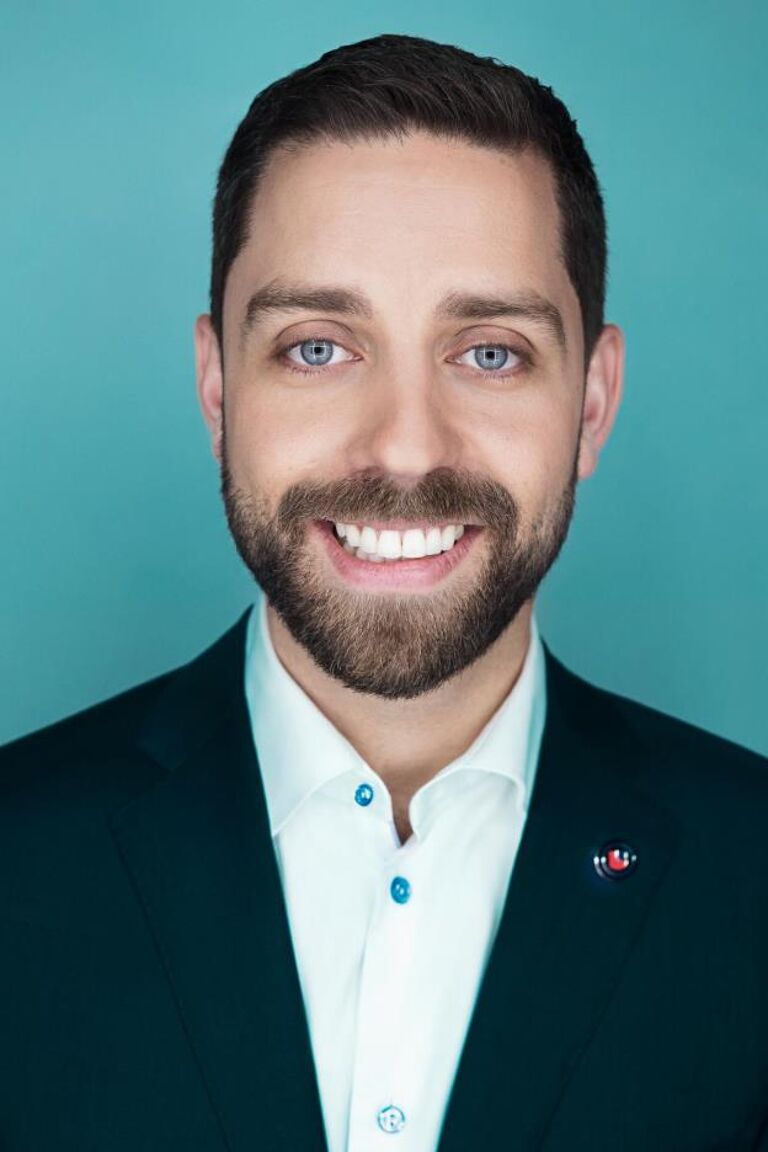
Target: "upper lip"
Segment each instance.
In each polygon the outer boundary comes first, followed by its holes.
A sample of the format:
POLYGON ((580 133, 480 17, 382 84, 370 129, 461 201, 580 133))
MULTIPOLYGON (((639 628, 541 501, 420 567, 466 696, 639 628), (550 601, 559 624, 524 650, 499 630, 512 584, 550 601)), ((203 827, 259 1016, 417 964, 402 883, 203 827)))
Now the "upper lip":
POLYGON ((434 519, 380 521, 362 518, 342 519, 329 519, 329 523, 358 524, 368 526, 378 531, 385 530, 391 530, 404 531, 410 529, 426 529, 432 527, 444 528, 450 525, 462 525, 466 527, 473 526, 480 527, 481 525, 459 519, 434 519))

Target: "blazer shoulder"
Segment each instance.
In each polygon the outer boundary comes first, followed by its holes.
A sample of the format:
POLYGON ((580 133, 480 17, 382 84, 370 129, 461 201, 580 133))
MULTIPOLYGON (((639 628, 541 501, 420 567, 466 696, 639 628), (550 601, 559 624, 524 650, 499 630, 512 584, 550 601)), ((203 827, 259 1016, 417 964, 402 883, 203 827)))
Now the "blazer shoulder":
POLYGON ((81 923, 91 895, 101 891, 107 908, 110 896, 105 887, 115 884, 114 851, 106 823, 111 815, 163 780, 164 770, 141 750, 138 738, 144 715, 172 673, 163 673, 16 739, 0 748, 0 920, 68 932, 81 923))
POLYGON ((725 799, 729 794, 748 804, 754 803, 764 810, 768 807, 768 757, 753 749, 672 714, 587 680, 566 669, 585 707, 590 707, 594 723, 603 723, 610 717, 614 727, 631 736, 645 749, 647 762, 659 766, 654 779, 659 788, 674 790, 675 784, 689 788, 692 777, 703 802, 708 797, 725 799))
POLYGON ((176 670, 172 669, 135 685, 0 746, 0 807, 12 804, 13 797, 32 795, 39 799, 52 789, 59 794, 69 792, 71 787, 96 773, 104 781, 108 776, 107 766, 125 760, 136 760, 136 738, 140 723, 153 701, 176 670))

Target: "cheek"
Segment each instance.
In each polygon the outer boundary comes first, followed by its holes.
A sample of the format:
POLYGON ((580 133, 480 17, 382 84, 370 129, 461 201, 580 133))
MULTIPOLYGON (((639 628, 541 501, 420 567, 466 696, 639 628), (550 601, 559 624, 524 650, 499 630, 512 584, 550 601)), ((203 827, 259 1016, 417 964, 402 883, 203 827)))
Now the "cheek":
POLYGON ((280 405, 273 397, 257 396, 254 390, 244 390, 238 399, 227 405, 226 422, 227 451, 233 473, 252 488, 280 492, 303 479, 312 480, 333 473, 333 463, 338 460, 340 446, 319 424, 317 419, 308 418, 294 406, 280 405))
POLYGON ((577 436, 568 409, 551 405, 532 405, 526 413, 519 411, 506 422, 497 421, 489 428, 482 444, 477 442, 477 467, 509 492, 519 507, 523 523, 529 532, 532 525, 548 522, 560 504, 571 477, 576 450, 577 436))

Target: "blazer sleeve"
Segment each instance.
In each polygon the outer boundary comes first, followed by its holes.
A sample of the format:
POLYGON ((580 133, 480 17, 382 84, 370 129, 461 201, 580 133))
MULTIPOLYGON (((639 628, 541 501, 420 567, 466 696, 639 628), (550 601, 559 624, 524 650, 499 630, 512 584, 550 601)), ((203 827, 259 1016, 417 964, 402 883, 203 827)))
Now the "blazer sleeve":
POLYGON ((767 1110, 761 1121, 755 1142, 751 1152, 768 1152, 768 1112, 767 1110))

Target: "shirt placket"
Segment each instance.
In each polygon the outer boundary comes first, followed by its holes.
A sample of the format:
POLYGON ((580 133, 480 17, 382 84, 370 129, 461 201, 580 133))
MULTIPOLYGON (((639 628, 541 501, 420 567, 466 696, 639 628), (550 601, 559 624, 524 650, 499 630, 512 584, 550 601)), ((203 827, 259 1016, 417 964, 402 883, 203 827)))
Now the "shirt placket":
POLYGON ((373 909, 366 938, 360 980, 352 1087, 350 1102, 348 1152, 405 1152, 413 1145, 409 1136, 414 1126, 414 1103, 409 1085, 403 1081, 402 1054, 409 1042, 408 981, 413 971, 412 957, 418 934, 419 905, 423 897, 418 881, 418 842, 414 839, 405 846, 389 854, 380 871, 373 909))

